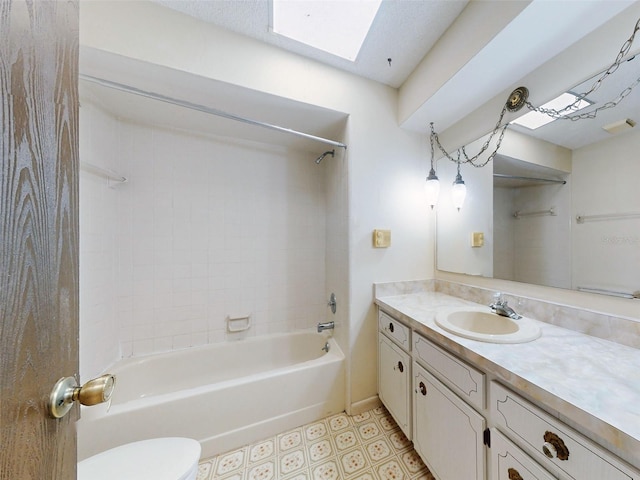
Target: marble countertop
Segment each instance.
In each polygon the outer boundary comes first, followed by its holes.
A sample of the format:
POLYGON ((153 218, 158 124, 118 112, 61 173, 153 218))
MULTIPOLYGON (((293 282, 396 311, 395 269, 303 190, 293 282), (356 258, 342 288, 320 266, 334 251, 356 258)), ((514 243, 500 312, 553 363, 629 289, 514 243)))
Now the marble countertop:
POLYGON ((421 292, 412 294, 377 297, 375 301, 383 310, 406 323, 413 329, 501 380, 535 401, 545 405, 545 409, 557 412, 560 419, 588 437, 595 440, 640 469, 640 350, 538 321, 542 331, 541 337, 532 342, 516 344, 495 344, 466 339, 447 332, 435 323, 435 316, 439 308, 479 305, 459 298, 436 292, 421 292))

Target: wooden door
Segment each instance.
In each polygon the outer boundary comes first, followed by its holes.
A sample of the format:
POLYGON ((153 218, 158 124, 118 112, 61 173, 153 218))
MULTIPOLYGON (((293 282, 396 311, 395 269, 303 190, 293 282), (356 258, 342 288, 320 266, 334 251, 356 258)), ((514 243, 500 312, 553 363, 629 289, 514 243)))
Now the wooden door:
POLYGON ((0 0, 0 123, 2 130, 0 141, 1 162, 0 169, 0 479, 21 480, 76 479, 76 444, 74 423, 78 415, 77 407, 59 421, 48 417, 47 398, 57 379, 78 373, 78 80, 78 5, 76 1, 22 0, 0 0))

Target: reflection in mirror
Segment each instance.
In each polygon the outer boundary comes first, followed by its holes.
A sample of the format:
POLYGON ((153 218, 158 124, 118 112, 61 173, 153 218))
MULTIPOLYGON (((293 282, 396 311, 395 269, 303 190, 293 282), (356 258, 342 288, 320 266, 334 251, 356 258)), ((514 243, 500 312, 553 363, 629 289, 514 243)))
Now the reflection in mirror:
MULTIPOLYGON (((466 183, 468 195, 462 210, 458 212, 449 205, 447 184, 454 178, 456 165, 446 161, 440 161, 437 166, 442 188, 437 214, 437 268, 441 270, 556 287, 576 289, 631 298, 640 296, 640 160, 640 131, 633 126, 640 120, 640 87, 629 91, 615 108, 600 111, 596 118, 576 121, 556 120, 535 130, 512 125, 507 131, 499 153, 491 164, 479 169, 463 166, 462 174, 466 183), (474 233, 483 233, 484 241, 481 246, 473 246, 474 233)), ((640 77, 640 58, 631 57, 588 98, 595 108, 615 99, 640 77)), ((570 89, 575 92, 585 92, 594 84, 592 79, 570 89)))

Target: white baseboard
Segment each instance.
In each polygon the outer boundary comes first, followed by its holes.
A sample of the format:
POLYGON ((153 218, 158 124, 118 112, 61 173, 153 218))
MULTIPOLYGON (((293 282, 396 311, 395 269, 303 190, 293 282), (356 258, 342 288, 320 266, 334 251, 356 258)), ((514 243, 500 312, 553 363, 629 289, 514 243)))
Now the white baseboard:
POLYGON ((350 408, 348 413, 353 416, 353 415, 357 415, 369 410, 376 408, 382 404, 378 396, 376 395, 373 396, 355 403, 351 403, 350 408))

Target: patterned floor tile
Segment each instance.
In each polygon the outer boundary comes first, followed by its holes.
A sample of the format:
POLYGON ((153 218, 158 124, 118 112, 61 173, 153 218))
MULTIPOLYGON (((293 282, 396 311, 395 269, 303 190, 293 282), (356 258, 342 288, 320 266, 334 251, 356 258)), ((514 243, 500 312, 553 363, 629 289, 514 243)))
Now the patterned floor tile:
POLYGON ((302 445, 303 440, 302 429, 296 429, 282 434, 277 437, 278 446, 280 452, 284 452, 300 446, 302 445))
POLYGON ((335 436, 335 441, 337 449, 342 451, 350 448, 354 446, 358 443, 358 438, 355 432, 351 430, 343 432, 335 436))
POLYGON ((236 470, 244 468, 244 463, 246 455, 244 449, 240 449, 223 455, 218 460, 215 472, 216 472, 216 475, 220 476, 228 474, 236 470))
POLYGON ((393 451, 391 446, 389 445, 388 441, 385 437, 381 437, 366 445, 365 448, 369 459, 372 464, 376 464, 389 457, 393 455, 393 451))
POLYGON ((309 445, 307 450, 309 459, 311 463, 316 463, 320 461, 324 460, 331 456, 335 453, 330 441, 327 439, 323 439, 309 445))
POLYGON ((365 454, 361 448, 357 448, 355 449, 340 455, 340 465, 346 477, 350 477, 357 473, 365 470, 370 465, 365 454))
POLYGON ((304 428, 305 436, 306 440, 316 440, 323 437, 327 435, 327 430, 324 422, 318 422, 310 425, 304 428))
POLYGON ((377 467, 377 471, 378 475, 381 480, 401 480, 408 479, 409 477, 408 473, 402 468, 401 464, 398 460, 394 459, 384 463, 377 467))
POLYGON ((381 434, 379 427, 374 421, 369 421, 358 426, 357 430, 362 440, 365 441, 369 440, 381 434))
POLYGON ((280 471, 281 475, 288 475, 298 471, 303 468, 307 467, 307 464, 304 452, 302 449, 292 451, 280 457, 279 464, 280 471))
POLYGON ((274 461, 268 461, 261 464, 251 467, 248 473, 247 480, 272 480, 277 478, 276 473, 276 467, 274 461))
POLYGON ((412 446, 411 441, 407 439, 407 438, 402 431, 398 430, 390 434, 388 438, 389 438, 391 444, 396 451, 402 451, 412 446))
POLYGON ((274 455, 275 453, 275 442, 273 439, 269 439, 269 440, 261 442, 250 447, 249 452, 249 462, 250 464, 259 462, 274 455))
POLYGON ((352 417, 342 413, 293 429, 244 447, 200 462, 197 480, 435 480, 413 448, 411 443, 402 432, 384 407, 379 407, 352 417))
POLYGON ((340 473, 337 464, 333 461, 328 461, 317 466, 313 467, 312 474, 314 480, 336 480, 340 478, 340 473))
POLYGON ((413 449, 406 452, 400 456, 401 460, 402 460, 404 465, 411 475, 417 474, 427 468, 426 467, 417 453, 413 449))
POLYGON ((351 424, 347 415, 342 413, 329 418, 328 421, 330 428, 332 432, 337 432, 349 427, 351 424))

